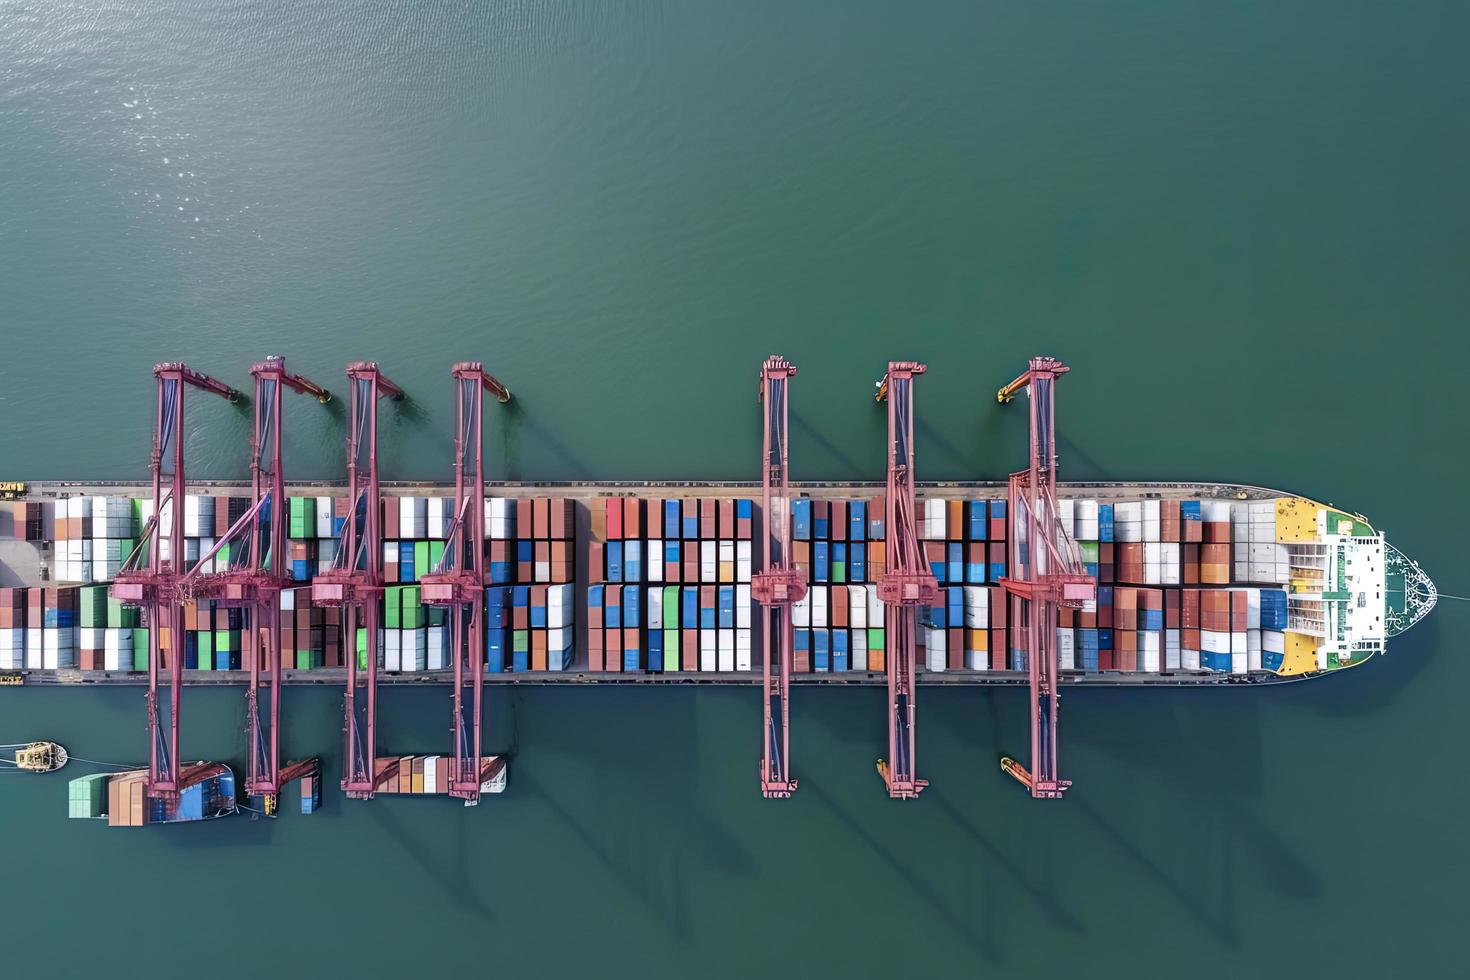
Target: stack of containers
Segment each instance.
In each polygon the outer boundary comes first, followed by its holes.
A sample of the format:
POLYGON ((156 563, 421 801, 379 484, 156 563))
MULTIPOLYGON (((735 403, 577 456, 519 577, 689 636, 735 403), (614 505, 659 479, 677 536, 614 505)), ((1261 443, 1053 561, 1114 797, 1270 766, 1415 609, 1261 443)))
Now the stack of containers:
POLYGON ((78 589, 72 588, 31 588, 28 593, 27 624, 39 624, 39 630, 28 625, 27 642, 27 667, 45 669, 72 668, 76 666, 76 631, 78 600, 78 589))
POLYGON ((1202 506, 1203 523, 1199 581, 1201 585, 1228 585, 1231 580, 1231 504, 1227 501, 1203 501, 1202 506))
POLYGON ((1202 657, 1201 608, 1201 590, 1197 588, 1184 588, 1181 592, 1180 668, 1187 671, 1202 669, 1203 661, 1202 657))
POLYGON ((92 555, 92 524, 90 503, 87 497, 70 497, 56 500, 54 511, 54 546, 55 580, 63 582, 93 582, 92 555))
MULTIPOLYGON (((340 632, 340 609, 336 607, 318 607, 311 604, 309 587, 283 589, 280 594, 281 628, 280 648, 283 667, 304 670, 327 666, 338 667, 343 665, 340 632)), ((244 668, 251 666, 246 662, 244 668)))
POLYGON ((525 584, 564 584, 574 581, 575 523, 573 503, 569 498, 517 498, 515 505, 517 536, 515 540, 515 555, 516 581, 525 584))
MULTIPOLYGON (((486 589, 486 658, 490 672, 517 671, 563 671, 571 667, 575 651, 575 598, 574 585, 567 583, 558 585, 494 586, 486 589)), ((601 609, 589 609, 589 616, 596 616, 601 609)), ((445 666, 452 666, 451 658, 445 666)))
MULTIPOLYGON (((491 497, 484 500, 484 512, 487 542, 487 577, 492 584, 500 585, 514 583, 516 567, 514 552, 516 533, 516 509, 514 501, 501 497, 491 497)), ((509 609, 508 603, 503 607, 509 609)))
POLYGON ((199 602, 187 602, 184 606, 184 666, 188 669, 211 670, 237 670, 242 668, 242 609, 219 605, 211 600, 199 602))
POLYGON ((1279 671, 1283 665, 1285 644, 1285 632, 1288 622, 1288 597, 1284 589, 1268 588, 1260 591, 1261 668, 1270 671, 1279 671))
POLYGON ((108 586, 83 586, 77 589, 78 602, 77 607, 77 666, 84 670, 104 670, 108 608, 108 586))
POLYGON ((874 500, 816 500, 800 497, 792 499, 793 562, 813 585, 844 584, 864 584, 876 581, 883 571, 886 560, 882 498, 874 500))
POLYGON ((54 527, 54 505, 49 502, 35 501, 0 502, 0 538, 40 542, 47 539, 47 530, 54 527))
MULTIPOLYGON (((290 577, 297 582, 308 582, 319 567, 317 561, 319 533, 318 512, 320 508, 320 499, 316 497, 288 497, 288 555, 290 577)), ((326 510, 329 522, 336 508, 332 507, 326 510)))
POLYGON ((1286 545, 1278 543, 1276 527, 1276 500, 1232 501, 1230 508, 1233 539, 1233 563, 1234 581, 1243 582, 1283 584, 1290 580, 1290 554, 1286 545))
POLYGON ((626 671, 744 671, 752 668, 751 601, 753 502, 747 499, 679 498, 652 500, 634 497, 607 497, 592 507, 591 522, 588 646, 589 670, 626 671))
POLYGON ((20 588, 0 588, 0 669, 20 669, 25 667, 26 605, 27 590, 20 588))
POLYGON ((1139 589, 1134 591, 1138 598, 1137 619, 1137 645, 1136 668, 1140 672, 1159 673, 1163 666, 1163 641, 1164 625, 1163 592, 1157 589, 1139 589))
POLYGON ((384 669, 390 672, 414 672, 428 669, 428 619, 426 608, 422 605, 420 587, 399 585, 384 587, 384 669))
POLYGON ((1200 621, 1201 667, 1206 670, 1243 674, 1248 670, 1247 632, 1249 617, 1249 599, 1246 590, 1227 589, 1223 590, 1201 590, 1200 595, 1200 621))
MULTIPOLYGON (((793 668, 796 672, 851 670, 885 670, 884 606, 877 600, 876 583, 885 568, 883 499, 831 501, 798 498, 792 501, 793 559, 810 584, 806 598, 794 607, 795 647, 793 668)), ((919 611, 917 639, 921 666, 927 670, 1006 669, 1005 606, 999 587, 981 584, 1000 580, 1007 570, 1005 501, 920 499, 917 530, 926 561, 942 588, 939 603, 919 611)))
POLYGON ((89 498, 91 514, 91 539, 92 581, 109 581, 116 577, 122 563, 135 547, 131 500, 125 497, 94 496, 89 498))
POLYGON ((884 658, 884 606, 878 601, 876 583, 837 585, 812 585, 804 598, 792 606, 792 617, 795 634, 793 668, 796 672, 863 671, 878 669, 884 658))

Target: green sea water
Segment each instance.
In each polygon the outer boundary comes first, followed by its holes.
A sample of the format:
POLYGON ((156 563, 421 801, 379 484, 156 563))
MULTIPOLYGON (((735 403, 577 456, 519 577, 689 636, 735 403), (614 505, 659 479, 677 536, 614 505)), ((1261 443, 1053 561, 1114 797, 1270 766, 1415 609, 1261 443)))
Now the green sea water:
MULTIPOLYGON (((880 479, 885 442, 871 387, 889 358, 928 361, 916 394, 919 479, 1000 478, 1024 453, 1024 414, 996 407, 993 390, 1039 352, 1073 364, 1059 391, 1061 466, 1070 479, 1213 479, 1278 486, 1364 512, 1450 593, 1470 594, 1464 509, 1470 247, 1468 7, 1444 3, 320 2, 0 0, 0 479, 141 479, 146 473, 154 361, 181 360, 243 387, 251 360, 281 352, 294 369, 341 391, 344 362, 374 358, 413 398, 383 417, 384 478, 449 479, 450 363, 479 358, 516 392, 514 407, 491 411, 491 472, 512 479, 756 478, 760 439, 755 370, 772 351, 793 359, 791 466, 796 479, 880 479)), ((884 744, 881 690, 798 691, 792 724, 796 797, 767 803, 757 793, 760 702, 746 690, 494 690, 486 746, 516 751, 509 793, 468 811, 441 800, 345 801, 332 789, 321 814, 134 833, 65 820, 64 779, 0 776, 0 906, 6 976, 840 976, 1456 976, 1467 867, 1464 605, 1449 600, 1382 657, 1336 678, 1251 691, 1076 691, 1063 704, 1063 769, 1077 784, 1061 804, 1033 802, 995 769, 998 754, 1022 749, 1026 708, 1021 691, 921 691, 918 768, 933 784, 916 803, 888 801, 871 766, 884 744)), ((0 742, 53 736, 82 758, 139 759, 145 750, 143 698, 135 689, 0 691, 0 742)), ((192 475, 244 477, 247 416, 201 396, 188 409, 192 475)), ((242 691, 187 691, 184 754, 244 762, 242 691)), ((286 416, 290 477, 342 475, 342 415, 297 398, 286 416)), ((383 699, 383 745, 431 753, 449 742, 447 692, 389 690, 383 699)), ((321 752, 338 778, 339 691, 289 689, 285 739, 293 754, 321 752)))

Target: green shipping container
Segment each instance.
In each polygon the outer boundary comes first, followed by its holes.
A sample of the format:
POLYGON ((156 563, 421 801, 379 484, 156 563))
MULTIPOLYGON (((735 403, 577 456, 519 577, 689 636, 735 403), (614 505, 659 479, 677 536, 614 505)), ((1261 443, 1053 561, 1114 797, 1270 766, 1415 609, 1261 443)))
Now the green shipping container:
POLYGON ((420 577, 427 572, 433 571, 441 562, 444 554, 445 546, 444 541, 428 541, 428 567, 419 570, 420 577))
POLYGON ((108 591, 107 586, 83 586, 78 591, 78 625, 83 628, 103 628, 107 625, 108 591))
POLYGON ((421 591, 419 586, 405 586, 402 590, 402 607, 400 611, 400 628, 407 629, 417 629, 425 626, 425 610, 421 603, 421 591))
POLYGON ((680 634, 678 629, 664 629, 663 634, 663 668, 664 672, 678 671, 680 667, 679 659, 680 653, 680 634))
POLYGON ((197 640, 197 669, 204 670, 213 670, 214 638, 215 634, 209 631, 195 633, 197 640))
POLYGON ((529 652, 529 630, 512 630, 512 652, 529 652))
POLYGON ((868 635, 867 647, 868 651, 877 652, 885 650, 884 628, 869 628, 867 631, 868 635))
POLYGON ((390 629, 400 628, 402 601, 404 586, 386 586, 384 590, 384 599, 383 624, 385 628, 390 629))
POLYGON ((1097 564, 1099 561, 1099 543, 1095 541, 1079 541, 1078 544, 1082 562, 1086 564, 1097 564))
POLYGON ((71 780, 68 787, 68 817, 76 819, 89 819, 104 816, 107 797, 107 787, 112 774, 103 773, 84 776, 71 780))
POLYGON ((416 577, 421 578, 432 570, 430 563, 430 549, 428 540, 422 540, 414 543, 414 565, 416 577))
POLYGON ((832 584, 845 584, 847 580, 846 575, 846 562, 832 562, 830 570, 832 584))
MULTIPOLYGON (((116 600, 109 598, 107 608, 107 627, 114 628, 133 629, 137 633, 138 613, 137 608, 128 608, 116 600)), ((146 631, 143 631, 145 637, 144 641, 146 645, 146 631)), ((135 636, 135 646, 137 641, 135 636)))
POLYGON ((356 650, 359 670, 367 670, 367 634, 366 629, 358 627, 355 646, 356 650))
POLYGON ((215 632, 215 651, 235 652, 240 648, 239 631, 233 630, 224 630, 215 632))
POLYGON ((146 671, 148 667, 149 645, 148 630, 136 628, 133 631, 133 670, 138 671, 146 671))

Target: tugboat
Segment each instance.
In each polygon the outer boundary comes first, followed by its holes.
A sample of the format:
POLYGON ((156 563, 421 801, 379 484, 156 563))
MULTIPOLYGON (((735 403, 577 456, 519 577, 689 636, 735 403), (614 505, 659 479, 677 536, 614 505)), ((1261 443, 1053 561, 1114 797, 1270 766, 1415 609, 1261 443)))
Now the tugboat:
POLYGON ((47 773, 56 771, 64 767, 69 759, 66 749, 58 743, 47 741, 40 741, 26 744, 0 746, 0 750, 9 753, 13 752, 13 760, 0 758, 0 766, 13 766, 16 770, 35 773, 47 773))

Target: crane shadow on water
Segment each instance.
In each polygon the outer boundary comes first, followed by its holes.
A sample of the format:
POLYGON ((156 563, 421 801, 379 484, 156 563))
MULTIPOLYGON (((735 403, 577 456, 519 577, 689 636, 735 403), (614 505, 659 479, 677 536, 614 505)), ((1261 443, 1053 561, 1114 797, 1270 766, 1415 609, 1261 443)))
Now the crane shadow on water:
POLYGON ((487 419, 487 424, 497 429, 501 436, 501 471, 504 479, 515 481, 522 479, 519 448, 523 439, 527 439, 541 450, 548 452, 559 460, 566 473, 576 480, 591 481, 597 476, 554 432, 538 421, 528 412, 519 398, 514 398, 504 406, 499 418, 494 420, 487 419))
POLYGON ((523 771, 516 778, 517 790, 547 809, 591 854, 616 884, 679 940, 691 937, 689 873, 715 870, 737 878, 753 878, 759 872, 754 857, 716 815, 703 806, 694 783, 680 774, 697 771, 700 766, 694 691, 652 690, 619 692, 630 698, 651 700, 646 710, 619 712, 615 740, 607 737, 605 708, 593 707, 586 712, 568 711, 564 696, 597 698, 599 691, 559 692, 558 704, 544 712, 527 711, 517 717, 558 717, 556 725, 532 725, 528 740, 535 754, 572 760, 583 775, 591 775, 595 808, 580 807, 523 771), (651 841, 643 825, 649 812, 659 814, 660 825, 669 829, 665 835, 651 841), (642 757, 629 746, 655 745, 656 757, 642 757))

